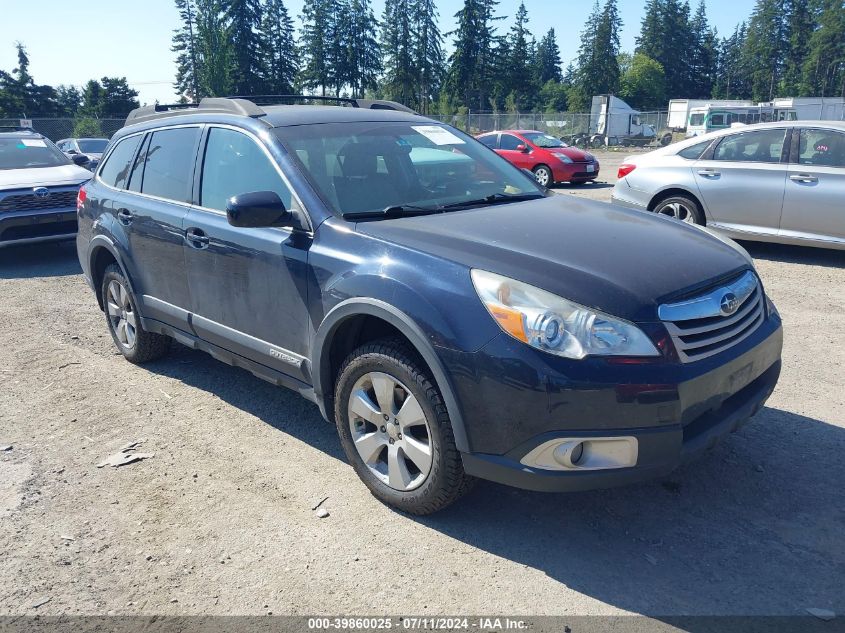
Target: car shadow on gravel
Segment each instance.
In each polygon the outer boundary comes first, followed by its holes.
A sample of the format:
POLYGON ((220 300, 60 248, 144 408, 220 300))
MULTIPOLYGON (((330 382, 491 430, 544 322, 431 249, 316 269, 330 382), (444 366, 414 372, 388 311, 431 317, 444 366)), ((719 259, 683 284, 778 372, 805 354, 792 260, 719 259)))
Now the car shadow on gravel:
POLYGON ((74 241, 68 242, 36 244, 17 246, 0 249, 0 279, 17 279, 41 277, 54 277, 76 275, 82 272, 78 259, 74 241))
POLYGON ((845 268, 845 250, 839 250, 780 244, 759 242, 741 241, 741 245, 746 249, 753 258, 777 262, 782 262, 836 268, 845 268))
MULTIPOLYGON (((845 605, 845 541, 841 538, 845 509, 841 485, 845 478, 845 429, 782 410, 764 408, 750 424, 695 463, 683 467, 664 480, 625 488, 568 494, 531 493, 481 481, 473 493, 445 512, 418 520, 430 528, 499 557, 539 570, 574 590, 618 608, 644 615, 805 615, 808 607, 832 609, 841 613, 845 605)), ((545 610, 560 611, 565 605, 544 604, 545 610)))
POLYGON ((615 185, 602 181, 597 182, 587 183, 578 185, 565 182, 563 183, 556 183, 550 188, 554 190, 562 190, 585 191, 611 188, 615 185))

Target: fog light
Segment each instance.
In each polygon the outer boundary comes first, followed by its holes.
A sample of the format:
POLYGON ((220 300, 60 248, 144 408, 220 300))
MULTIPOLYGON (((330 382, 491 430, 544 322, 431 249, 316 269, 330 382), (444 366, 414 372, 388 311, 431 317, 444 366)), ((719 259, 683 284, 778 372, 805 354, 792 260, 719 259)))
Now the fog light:
POLYGON ((631 467, 636 465, 638 456, 638 442, 635 437, 624 436, 620 437, 558 438, 544 443, 532 450, 521 459, 522 464, 529 467, 550 470, 598 470, 631 467))

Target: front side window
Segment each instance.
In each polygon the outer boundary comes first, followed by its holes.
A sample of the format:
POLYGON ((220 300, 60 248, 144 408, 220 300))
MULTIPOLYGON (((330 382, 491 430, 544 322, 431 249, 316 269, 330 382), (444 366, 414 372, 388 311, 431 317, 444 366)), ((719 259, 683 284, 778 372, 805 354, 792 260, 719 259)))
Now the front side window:
MULTIPOLYGON (((143 175, 140 187, 141 193, 179 202, 190 202, 191 183, 193 176, 196 147, 200 132, 198 127, 163 129, 153 133, 143 155, 143 175)), ((133 175, 133 187, 137 177, 133 175)))
POLYGON ((478 139, 480 142, 490 148, 495 149, 497 144, 497 140, 498 134, 490 134, 489 135, 483 136, 478 139))
POLYGON ((118 189, 123 189, 127 188, 129 175, 131 171, 132 161, 143 135, 135 135, 119 141, 108 157, 99 173, 99 178, 106 184, 118 189))
POLYGON ((563 148, 567 147, 567 144, 552 135, 538 132, 528 132, 523 135, 527 140, 535 145, 535 146, 546 149, 557 148, 563 148))
POLYGON ((279 175, 274 165, 264 151, 250 138, 244 134, 227 128, 212 128, 209 132, 204 158, 201 184, 200 205, 207 208, 225 211, 228 198, 239 194, 262 191, 272 191, 278 194, 287 209, 291 209, 292 193, 279 175))
POLYGON ((523 141, 517 137, 510 134, 502 134, 500 141, 500 150, 517 150, 518 146, 525 145, 523 141))
POLYGON ((715 149, 713 160, 770 163, 779 163, 781 159, 785 130, 781 129, 771 129, 746 132, 725 137, 715 149))
POLYGON ((10 137, 0 138, 0 170, 38 168, 46 168, 70 164, 70 160, 54 145, 46 139, 34 136, 30 137, 10 137))
POLYGON ((802 129, 800 133, 799 163, 803 165, 817 166, 845 167, 845 133, 823 129, 802 129))
POLYGON ((690 115, 689 126, 700 126, 704 124, 704 120, 705 116, 703 113, 694 113, 690 115))
POLYGON ((315 189, 337 215, 378 214, 394 207, 401 207, 417 213, 477 207, 509 200, 515 197, 545 197, 534 179, 488 150, 479 142, 458 130, 422 119, 418 122, 350 122, 301 125, 275 128, 275 133, 315 189))

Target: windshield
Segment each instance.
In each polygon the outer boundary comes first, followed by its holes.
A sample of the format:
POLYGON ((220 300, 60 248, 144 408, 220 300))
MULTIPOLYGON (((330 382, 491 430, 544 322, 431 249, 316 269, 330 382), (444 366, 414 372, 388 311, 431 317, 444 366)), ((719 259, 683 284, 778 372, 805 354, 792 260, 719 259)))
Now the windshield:
POLYGON ((108 139, 80 139, 77 143, 82 153, 97 153, 102 154, 105 150, 108 144, 108 139))
POLYGON ((460 208, 461 204, 482 206, 487 198, 496 199, 513 196, 541 197, 545 195, 533 179, 470 137, 452 128, 420 120, 419 124, 412 122, 354 122, 315 124, 275 128, 275 133, 299 163, 308 179, 335 213, 345 216, 380 212, 396 207, 426 212, 460 208))
POLYGON ((569 146, 559 139, 548 134, 537 132, 528 132, 521 135, 535 145, 541 148, 564 148, 569 146))
POLYGON ((70 164, 69 159, 51 143, 44 139, 35 137, 31 138, 9 137, 0 139, 0 169, 44 168, 70 164))

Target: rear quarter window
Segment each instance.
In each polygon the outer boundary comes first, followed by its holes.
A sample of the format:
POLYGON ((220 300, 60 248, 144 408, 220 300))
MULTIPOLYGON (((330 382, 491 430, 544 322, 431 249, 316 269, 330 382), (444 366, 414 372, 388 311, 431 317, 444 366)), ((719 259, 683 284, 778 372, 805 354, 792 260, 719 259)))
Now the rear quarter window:
POLYGON ((684 149, 678 152, 677 155, 689 160, 698 160, 712 141, 708 140, 706 141, 700 142, 684 149))
POLYGON ((128 183, 129 175, 131 170, 132 160, 141 141, 144 135, 136 135, 120 140, 116 145, 108 157, 100 171, 99 176, 101 181, 110 186, 119 189, 125 189, 128 183))

